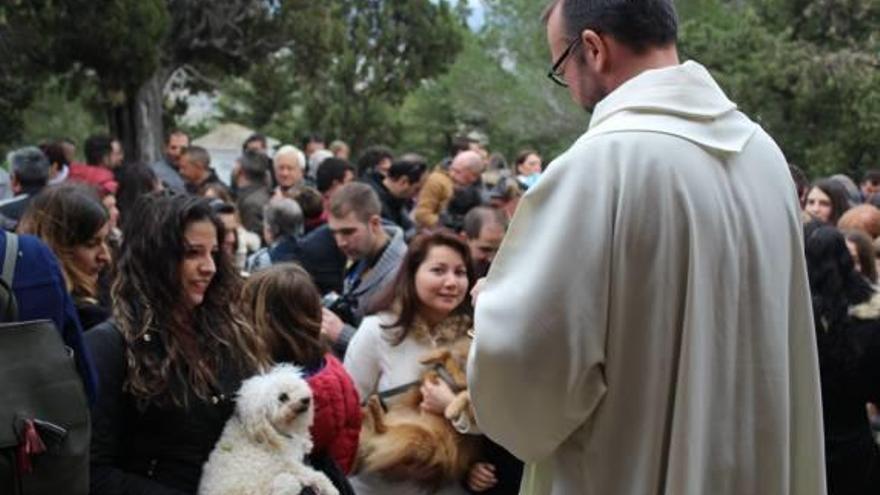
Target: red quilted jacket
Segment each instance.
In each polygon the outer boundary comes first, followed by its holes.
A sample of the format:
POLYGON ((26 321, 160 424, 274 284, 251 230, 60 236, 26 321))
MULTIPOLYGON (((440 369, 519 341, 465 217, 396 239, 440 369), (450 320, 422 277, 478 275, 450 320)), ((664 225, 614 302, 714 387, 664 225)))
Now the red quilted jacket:
POLYGON ((315 453, 328 453, 346 474, 350 473, 357 451, 362 418, 358 395, 351 378, 340 362, 328 353, 325 358, 325 366, 319 371, 306 379, 312 390, 315 407, 313 424, 311 430, 315 453))

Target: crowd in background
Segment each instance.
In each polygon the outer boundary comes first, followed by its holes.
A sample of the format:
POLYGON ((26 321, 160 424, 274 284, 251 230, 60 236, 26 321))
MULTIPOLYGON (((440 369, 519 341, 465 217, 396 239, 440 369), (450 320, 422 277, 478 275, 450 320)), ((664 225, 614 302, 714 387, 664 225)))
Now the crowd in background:
MULTIPOLYGON (((81 374, 93 383, 91 479, 93 493, 195 493, 203 464, 231 413, 240 381, 276 362, 301 365, 316 396, 313 461, 340 487, 362 493, 516 493, 523 464, 486 438, 482 455, 462 479, 431 480, 397 478, 382 472, 354 472, 363 404, 369 396, 420 379, 424 353, 468 338, 473 316, 468 294, 477 280, 487 274, 521 196, 539 181, 544 166, 539 152, 525 149, 510 164, 475 140, 460 138, 443 161, 431 165, 419 154, 374 146, 361 151, 354 162, 344 141, 326 144, 318 134, 271 151, 265 138, 256 134, 245 141, 230 178, 216 176, 208 149, 191 145, 188 134, 173 130, 166 138, 163 159, 151 164, 126 161, 119 140, 96 135, 83 142, 84 163, 77 160, 77 144, 65 139, 11 152, 8 177, 0 177, 0 221, 5 229, 39 238, 54 253, 85 338, 81 374)), ((858 186, 843 174, 811 182, 794 166, 791 173, 803 208, 806 252, 819 349, 830 493, 847 493, 848 484, 879 475, 880 464, 869 421, 878 419, 880 362, 880 296, 876 293, 880 250, 880 171, 867 172, 858 186)), ((423 412, 444 417, 457 392, 441 380, 421 385, 423 412)), ((447 418, 462 435, 481 435, 472 419, 466 415, 447 418)))
MULTIPOLYGON (((370 395, 420 379, 424 353, 466 339, 473 320, 469 292, 476 280, 487 273, 521 195, 538 180, 543 166, 538 152, 526 149, 510 167, 499 154, 490 156, 478 141, 462 137, 441 163, 429 164, 417 153, 396 153, 383 146, 368 147, 352 163, 348 146, 339 140, 326 147, 320 136, 307 135, 298 146, 283 145, 272 151, 261 134, 246 139, 230 177, 217 177, 209 150, 191 144, 187 133, 172 130, 166 138, 163 158, 152 165, 126 160, 118 139, 93 135, 83 143, 84 162, 77 159, 76 143, 66 140, 17 149, 8 156, 9 175, 0 179, 0 219, 5 229, 41 239, 54 253, 86 344, 78 348, 90 362, 82 371, 93 383, 91 477, 92 493, 194 493, 202 466, 232 411, 236 389, 243 379, 280 361, 301 366, 315 396, 314 450, 310 461, 328 474, 339 487, 359 493, 512 492, 518 486, 522 465, 506 451, 484 439, 485 451, 461 479, 402 479, 379 472, 352 472, 358 451, 363 403, 370 395)), ((421 386, 423 413, 441 416, 459 391, 441 380, 421 386)), ((466 416, 450 419, 462 435, 480 436, 475 423, 466 416)))

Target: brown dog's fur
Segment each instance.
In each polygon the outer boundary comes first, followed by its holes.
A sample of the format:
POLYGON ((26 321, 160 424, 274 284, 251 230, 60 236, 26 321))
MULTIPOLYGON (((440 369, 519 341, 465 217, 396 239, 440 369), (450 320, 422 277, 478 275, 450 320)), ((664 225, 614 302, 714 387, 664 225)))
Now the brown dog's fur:
MULTIPOLYGON (((446 417, 422 411, 419 406, 423 399, 419 387, 415 386, 394 400, 385 413, 377 396, 371 396, 364 410, 364 417, 356 470, 364 472, 377 472, 390 479, 415 481, 435 487, 463 478, 472 464, 477 460, 480 442, 478 436, 461 434, 455 429, 447 418, 454 418, 461 414, 469 414, 469 399, 466 390, 460 393, 446 411, 446 417)), ((421 362, 432 367, 436 364, 443 365, 459 389, 466 389, 465 365, 471 339, 462 338, 451 346, 438 349, 425 356, 421 362)), ((423 381, 440 379, 435 371, 428 371, 422 376, 423 381)))

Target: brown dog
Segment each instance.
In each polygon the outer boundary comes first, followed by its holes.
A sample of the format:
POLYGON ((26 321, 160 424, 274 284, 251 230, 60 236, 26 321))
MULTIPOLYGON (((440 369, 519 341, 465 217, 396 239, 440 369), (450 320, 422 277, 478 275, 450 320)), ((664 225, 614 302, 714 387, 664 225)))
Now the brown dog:
POLYGON ((425 356, 420 362, 433 368, 422 376, 422 380, 440 380, 435 364, 442 366, 453 383, 453 389, 462 390, 447 408, 444 417, 420 410, 422 396, 417 385, 395 399, 386 412, 377 396, 371 396, 365 408, 356 471, 377 472, 390 479, 416 481, 429 486, 438 487, 450 482, 462 479, 478 456, 480 441, 480 436, 460 434, 448 420, 462 414, 470 414, 465 371, 470 339, 462 338, 451 346, 438 349, 425 356))

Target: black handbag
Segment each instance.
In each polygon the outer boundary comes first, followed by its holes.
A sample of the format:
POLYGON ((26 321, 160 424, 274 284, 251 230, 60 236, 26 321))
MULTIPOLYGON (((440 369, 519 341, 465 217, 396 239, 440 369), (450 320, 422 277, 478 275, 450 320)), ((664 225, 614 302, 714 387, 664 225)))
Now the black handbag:
POLYGON ((16 236, 7 233, 6 252, 0 286, 0 316, 4 323, 0 323, 0 494, 31 495, 57 494, 86 495, 89 489, 89 462, 90 422, 87 398, 70 349, 66 347, 53 322, 47 320, 16 322, 17 314, 14 294, 11 289, 15 262, 18 252, 16 236))

